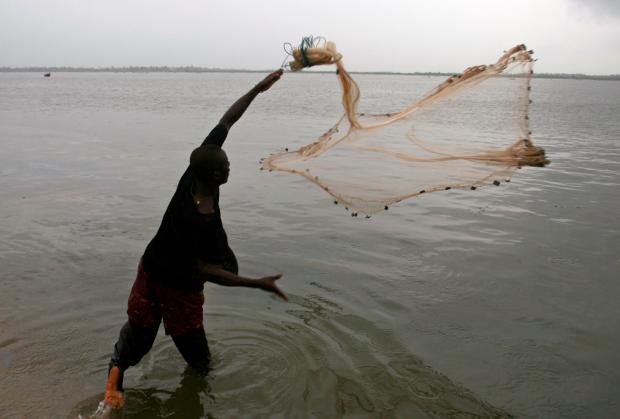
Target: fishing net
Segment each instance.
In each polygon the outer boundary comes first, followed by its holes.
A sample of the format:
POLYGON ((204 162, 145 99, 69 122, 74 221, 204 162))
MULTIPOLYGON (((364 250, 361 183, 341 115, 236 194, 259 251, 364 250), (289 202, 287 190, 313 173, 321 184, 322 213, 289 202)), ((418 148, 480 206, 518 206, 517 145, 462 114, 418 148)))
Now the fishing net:
POLYGON ((294 71, 315 65, 335 64, 342 91, 343 114, 337 122, 314 142, 293 151, 285 150, 263 159, 261 169, 276 170, 300 175, 332 195, 334 202, 351 211, 353 216, 376 213, 397 202, 423 194, 458 188, 473 190, 484 185, 509 181, 516 169, 526 166, 543 166, 549 163, 543 150, 532 143, 528 117, 530 85, 534 54, 523 45, 518 45, 505 52, 494 64, 469 67, 463 73, 450 77, 421 98, 397 112, 357 113, 357 107, 360 97, 359 87, 344 67, 341 56, 332 41, 319 45, 305 38, 300 47, 289 51, 293 59, 288 66, 294 71))

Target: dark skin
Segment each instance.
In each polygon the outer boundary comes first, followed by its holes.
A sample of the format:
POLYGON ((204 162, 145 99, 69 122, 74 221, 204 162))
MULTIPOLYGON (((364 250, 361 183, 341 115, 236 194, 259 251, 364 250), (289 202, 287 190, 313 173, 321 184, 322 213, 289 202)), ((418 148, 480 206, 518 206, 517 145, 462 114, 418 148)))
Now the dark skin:
MULTIPOLYGON (((282 273, 259 278, 246 278, 224 270, 221 265, 212 265, 199 262, 199 268, 205 282, 211 282, 223 286, 257 288, 277 295, 288 301, 286 294, 279 289, 275 282, 282 277, 282 273)), ((281 69, 270 74, 234 103, 225 113, 220 121, 227 129, 231 128, 239 119, 259 93, 267 91, 283 75, 283 70, 281 69)), ((203 214, 213 214, 215 210, 215 198, 218 194, 220 185, 227 182, 231 165, 226 164, 226 170, 222 173, 216 173, 213 180, 209 182, 200 182, 197 186, 194 198, 197 210, 203 214)))

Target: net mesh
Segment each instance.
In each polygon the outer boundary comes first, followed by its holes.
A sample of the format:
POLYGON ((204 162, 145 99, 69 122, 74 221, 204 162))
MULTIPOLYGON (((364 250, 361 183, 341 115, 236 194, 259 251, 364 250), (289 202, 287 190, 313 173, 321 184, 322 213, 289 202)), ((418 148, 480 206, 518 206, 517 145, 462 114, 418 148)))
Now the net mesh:
POLYGON ((300 175, 332 195, 334 202, 342 205, 355 215, 359 213, 369 215, 385 209, 397 202, 424 194, 455 188, 475 189, 483 185, 509 181, 516 169, 525 166, 543 166, 549 163, 543 150, 533 144, 529 127, 529 94, 533 62, 532 51, 527 51, 524 45, 518 45, 505 52, 495 64, 469 67, 463 73, 449 78, 418 100, 396 113, 358 113, 357 108, 360 97, 359 87, 344 67, 341 56, 332 42, 328 42, 322 47, 302 46, 294 50, 290 69, 297 70, 314 65, 335 64, 342 91, 344 115, 316 141, 293 151, 285 151, 273 154, 262 160, 262 169, 283 171, 300 175))

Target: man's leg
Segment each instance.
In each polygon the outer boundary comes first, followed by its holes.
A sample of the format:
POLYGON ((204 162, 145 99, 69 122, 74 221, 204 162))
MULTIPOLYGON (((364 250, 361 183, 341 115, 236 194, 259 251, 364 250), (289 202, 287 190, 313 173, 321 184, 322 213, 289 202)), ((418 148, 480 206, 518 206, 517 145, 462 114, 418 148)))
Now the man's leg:
POLYGON ((209 371, 209 365, 211 360, 211 356, 205 332, 203 327, 200 328, 181 336, 171 336, 177 348, 189 366, 191 367, 199 373, 206 376, 209 371))
POLYGON ((108 380, 106 385, 105 402, 113 407, 120 407, 124 404, 123 391, 123 376, 126 369, 137 364, 147 352, 151 349, 161 321, 161 313, 155 290, 140 262, 137 276, 135 280, 129 297, 127 313, 129 319, 121 329, 118 340, 114 347, 114 351, 109 364, 108 380))
POLYGON ((114 351, 109 364, 108 377, 105 393, 105 402, 109 405, 115 408, 119 408, 123 406, 124 402, 123 389, 123 379, 125 370, 131 366, 135 366, 151 348, 156 336, 159 324, 149 327, 144 327, 133 325, 128 321, 121 329, 118 340, 114 347, 114 351))
POLYGON ((190 291, 157 287, 157 294, 162 304, 162 316, 166 334, 171 336, 179 351, 187 363, 199 373, 207 375, 211 358, 203 324, 203 312, 204 296, 202 291, 190 291))
POLYGON ((152 347, 154 341, 159 327, 159 323, 154 326, 149 327, 145 327, 134 325, 128 320, 121 329, 118 340, 114 347, 114 351, 109 364, 109 370, 116 366, 120 369, 121 373, 120 379, 118 382, 118 390, 123 391, 122 385, 123 373, 131 366, 135 366, 152 347))

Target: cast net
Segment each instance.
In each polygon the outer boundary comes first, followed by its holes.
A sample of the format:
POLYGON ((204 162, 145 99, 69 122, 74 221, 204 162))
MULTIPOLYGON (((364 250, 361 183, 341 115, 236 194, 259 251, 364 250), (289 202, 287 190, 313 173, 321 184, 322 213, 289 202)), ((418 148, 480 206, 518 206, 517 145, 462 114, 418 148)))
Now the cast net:
POLYGON ((549 163, 543 150, 533 143, 529 126, 529 95, 534 53, 519 44, 505 52, 495 64, 471 66, 461 74, 450 77, 418 100, 395 112, 357 113, 357 107, 360 97, 359 87, 344 67, 341 56, 332 41, 318 47, 310 42, 291 51, 293 58, 289 65, 292 71, 320 64, 335 64, 342 89, 343 114, 337 122, 314 142, 295 150, 276 153, 262 160, 262 169, 285 171, 302 176, 331 195, 335 202, 352 211, 352 215, 376 213, 397 202, 424 194, 458 188, 469 189, 510 180, 515 170, 524 166, 543 166, 549 163))

